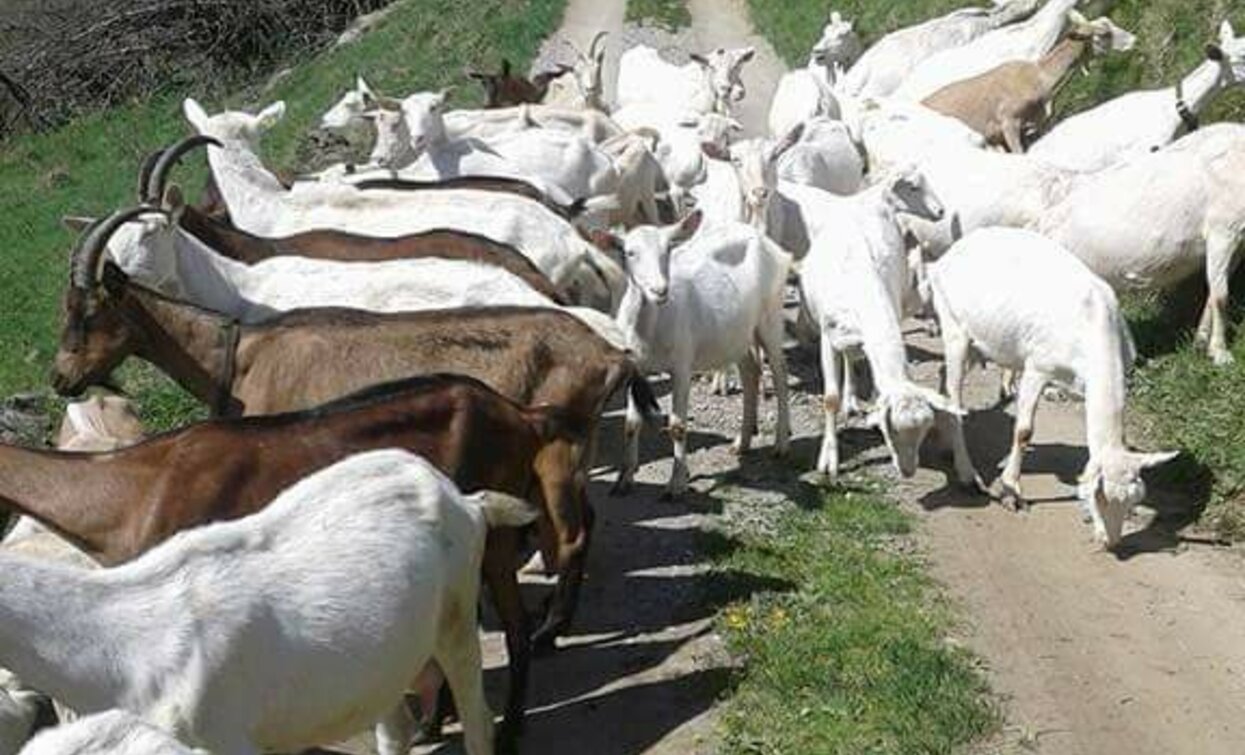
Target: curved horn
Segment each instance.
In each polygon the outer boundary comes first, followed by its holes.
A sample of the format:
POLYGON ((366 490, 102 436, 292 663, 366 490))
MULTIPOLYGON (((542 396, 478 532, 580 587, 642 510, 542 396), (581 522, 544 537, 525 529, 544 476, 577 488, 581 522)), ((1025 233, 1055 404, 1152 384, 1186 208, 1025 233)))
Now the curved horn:
POLYGON ((146 191, 143 201, 155 204, 159 203, 164 190, 168 172, 179 161, 182 156, 191 150, 203 145, 223 146, 221 142, 213 137, 201 134, 196 134, 180 141, 165 150, 156 163, 146 186, 146 191))
POLYGON ((608 35, 608 31, 603 30, 598 32, 593 38, 590 43, 587 57, 590 59, 594 59, 597 52, 597 46, 601 40, 608 35))
POLYGON ((90 290, 96 281, 99 267, 107 242, 111 236, 123 224, 142 214, 161 211, 157 208, 145 205, 117 211, 105 219, 96 222, 83 233, 73 251, 71 261, 71 285, 82 290, 90 290))
POLYGON ((162 147, 147 154, 140 165, 137 188, 137 200, 144 203, 147 200, 146 193, 151 176, 156 164, 165 151, 162 147))

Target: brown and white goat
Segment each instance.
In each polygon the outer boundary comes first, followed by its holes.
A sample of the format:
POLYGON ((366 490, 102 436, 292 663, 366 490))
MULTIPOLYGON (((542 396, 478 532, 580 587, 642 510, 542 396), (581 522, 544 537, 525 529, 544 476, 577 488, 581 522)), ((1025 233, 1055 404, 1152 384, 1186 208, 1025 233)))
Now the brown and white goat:
MULTIPOLYGON (((180 531, 209 522, 235 519, 262 509, 282 490, 315 471, 354 454, 372 449, 403 448, 423 456, 465 491, 497 490, 535 501, 550 519, 565 515, 548 509, 547 500, 566 499, 577 472, 568 438, 574 435, 557 408, 523 408, 470 377, 438 374, 377 386, 315 409, 270 416, 207 421, 155 437, 137 445, 108 453, 67 453, 0 445, 0 515, 22 514, 37 519, 106 566, 128 561, 180 531)), ((512 744, 521 724, 530 659, 529 633, 515 575, 520 535, 512 529, 490 531, 483 566, 484 578, 505 628, 510 665, 510 687, 501 742, 512 744)), ((582 530, 582 521, 565 522, 582 530)))

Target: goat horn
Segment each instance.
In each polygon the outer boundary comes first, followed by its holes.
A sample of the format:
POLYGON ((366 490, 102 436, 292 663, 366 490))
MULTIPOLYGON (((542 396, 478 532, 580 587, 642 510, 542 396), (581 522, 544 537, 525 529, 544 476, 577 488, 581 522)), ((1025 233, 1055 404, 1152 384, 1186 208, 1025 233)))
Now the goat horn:
POLYGON ((146 186, 146 192, 142 199, 146 203, 158 204, 163 194, 168 173, 181 158, 185 154, 191 150, 204 145, 223 146, 220 141, 213 137, 201 134, 196 134, 180 141, 165 150, 155 164, 146 186))
POLYGON ((162 211, 147 205, 140 205, 128 209, 116 211, 105 219, 96 222, 83 233, 73 251, 71 259, 71 284, 75 289, 90 290, 97 280, 98 272, 108 240, 123 224, 143 214, 162 211))
POLYGON ((150 152, 144 158, 140 166, 137 188, 137 198, 139 202, 144 202, 147 200, 146 193, 151 176, 156 164, 164 153, 164 149, 162 148, 150 152))
POLYGON ((594 59, 597 51, 597 45, 599 44, 600 40, 608 35, 608 31, 602 30, 595 35, 591 41, 588 51, 588 59, 594 59))

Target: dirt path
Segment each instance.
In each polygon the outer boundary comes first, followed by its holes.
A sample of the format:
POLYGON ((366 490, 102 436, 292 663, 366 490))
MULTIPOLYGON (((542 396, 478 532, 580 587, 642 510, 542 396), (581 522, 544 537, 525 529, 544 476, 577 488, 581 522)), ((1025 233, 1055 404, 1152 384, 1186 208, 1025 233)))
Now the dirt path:
MULTIPOLYGON (((1245 738, 1245 583, 1237 557, 1200 545, 1171 546, 1171 539, 1137 522, 1125 554, 1117 558, 1097 548, 1073 501, 1076 477, 1085 462, 1082 403, 1043 401, 1037 416, 1035 441, 1025 460, 1024 489, 1035 505, 1028 515, 1017 515, 947 487, 945 474, 926 470, 898 489, 908 501, 926 511, 924 531, 934 573, 965 606, 966 642, 987 661, 993 688, 1005 698, 1010 726, 991 750, 1093 755, 1110 752, 1149 753, 1240 753, 1245 738)), ((996 408, 970 416, 968 434, 978 469, 993 474, 1008 449, 1011 416, 996 408)), ((971 372, 967 396, 973 408, 992 406, 998 385, 997 370, 971 372)), ((927 384, 936 384, 937 361, 924 361, 917 370, 927 384)), ((913 336, 918 353, 941 352, 937 341, 913 336)), ((1157 491, 1156 502, 1180 505, 1169 492, 1157 491)))

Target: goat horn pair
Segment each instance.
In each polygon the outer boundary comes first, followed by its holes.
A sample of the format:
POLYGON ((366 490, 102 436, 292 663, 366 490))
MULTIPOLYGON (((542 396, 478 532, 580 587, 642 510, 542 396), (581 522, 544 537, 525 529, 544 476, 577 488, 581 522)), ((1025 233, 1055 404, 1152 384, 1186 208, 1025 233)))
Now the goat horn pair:
POLYGON ((151 204, 158 204, 163 196, 168 174, 174 165, 188 152, 200 146, 207 145, 222 147, 222 143, 214 137, 201 134, 197 134, 181 140, 163 151, 155 162, 148 175, 140 197, 143 202, 151 204))
POLYGON ((134 207, 117 211, 106 218, 94 221, 80 236, 71 253, 71 286, 83 290, 90 290, 96 282, 108 240, 123 224, 143 214, 162 211, 146 204, 134 207))
POLYGON ((136 193, 137 199, 140 203, 146 202, 147 198, 146 194, 151 177, 153 171, 157 162, 164 152, 164 147, 150 152, 145 156, 140 166, 136 193))

